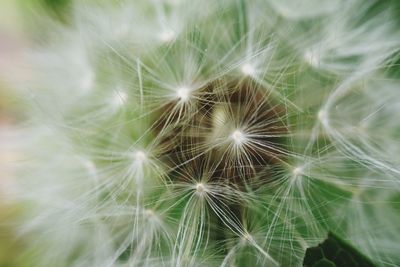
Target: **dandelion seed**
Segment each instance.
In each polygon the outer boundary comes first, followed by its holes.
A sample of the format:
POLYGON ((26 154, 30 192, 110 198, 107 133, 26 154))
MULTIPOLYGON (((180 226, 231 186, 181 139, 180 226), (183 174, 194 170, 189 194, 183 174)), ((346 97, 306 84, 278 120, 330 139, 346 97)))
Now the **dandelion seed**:
POLYGON ((242 237, 242 241, 246 243, 249 242, 253 242, 254 240, 252 236, 248 233, 246 232, 242 237))
POLYGON ((204 194, 206 190, 206 189, 203 183, 197 183, 196 186, 196 193, 201 196, 204 195, 204 194))
POLYGON ((176 34, 173 30, 169 29, 167 29, 165 30, 159 34, 159 37, 162 42, 166 43, 171 42, 176 38, 176 34))
POLYGON ((83 164, 86 169, 92 178, 93 177, 97 177, 97 168, 94 162, 88 159, 83 159, 83 164))
POLYGON ((297 167, 295 168, 294 168, 292 172, 294 177, 296 178, 300 176, 303 172, 303 168, 301 167, 297 167))
POLYGON ((143 163, 147 160, 147 156, 146 153, 140 150, 138 151, 136 151, 134 155, 135 162, 143 164, 141 163, 143 163))
POLYGON ((236 130, 232 133, 231 138, 234 140, 235 144, 240 145, 244 142, 245 142, 246 138, 244 134, 241 130, 236 130))
POLYGON ((126 103, 128 96, 129 95, 125 92, 121 91, 116 91, 113 96, 111 102, 112 107, 116 109, 120 108, 122 106, 126 103))
POLYGON ((95 79, 93 72, 89 72, 85 75, 84 75, 80 83, 81 89, 85 92, 87 92, 91 90, 93 86, 94 82, 94 77, 95 79))
POLYGON ((248 63, 247 63, 245 64, 241 67, 241 69, 242 73, 246 75, 247 76, 254 76, 256 71, 253 65, 252 65, 248 63))
POLYGON ((149 223, 153 226, 160 226, 162 224, 162 220, 160 216, 159 215, 155 210, 151 209, 145 209, 143 213, 145 218, 146 218, 149 223))
POLYGON ((146 209, 144 212, 145 216, 148 217, 153 217, 155 214, 153 210, 151 209, 146 209))
POLYGON ((317 113, 319 114, 317 115, 319 120, 322 124, 326 126, 328 123, 328 116, 326 111, 325 110, 321 110, 317 113))
POLYGON ((320 57, 317 52, 313 50, 309 50, 304 53, 304 58, 307 63, 314 67, 318 67, 320 63, 320 57))
POLYGON ((176 95, 180 101, 185 102, 189 99, 190 95, 190 91, 189 88, 185 87, 181 87, 177 89, 176 94, 176 95))

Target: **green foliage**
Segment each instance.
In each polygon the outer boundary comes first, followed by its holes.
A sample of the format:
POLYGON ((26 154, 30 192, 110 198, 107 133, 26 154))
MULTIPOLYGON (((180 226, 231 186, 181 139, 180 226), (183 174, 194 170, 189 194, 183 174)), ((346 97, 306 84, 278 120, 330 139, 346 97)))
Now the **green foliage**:
POLYGON ((304 267, 377 267, 368 258, 342 239, 330 232, 328 235, 327 239, 316 247, 307 248, 303 264, 304 267))

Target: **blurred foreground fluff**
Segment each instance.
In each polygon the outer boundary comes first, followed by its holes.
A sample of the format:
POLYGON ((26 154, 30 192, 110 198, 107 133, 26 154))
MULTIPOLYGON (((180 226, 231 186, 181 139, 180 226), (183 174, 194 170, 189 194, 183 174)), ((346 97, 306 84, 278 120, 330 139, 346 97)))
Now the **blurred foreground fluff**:
POLYGON ((19 123, 14 127, 13 148, 20 158, 8 191, 11 198, 23 211, 15 229, 27 248, 19 254, 32 266, 48 267, 97 266, 301 266, 307 248, 315 246, 324 239, 329 231, 345 239, 380 266, 400 266, 400 175, 400 34, 399 5, 394 1, 339 1, 191 0, 133 1, 61 1, 61 9, 53 3, 47 11, 32 4, 25 19, 31 44, 26 56, 29 66, 21 66, 21 71, 30 71, 29 78, 15 80, 19 104, 19 123))

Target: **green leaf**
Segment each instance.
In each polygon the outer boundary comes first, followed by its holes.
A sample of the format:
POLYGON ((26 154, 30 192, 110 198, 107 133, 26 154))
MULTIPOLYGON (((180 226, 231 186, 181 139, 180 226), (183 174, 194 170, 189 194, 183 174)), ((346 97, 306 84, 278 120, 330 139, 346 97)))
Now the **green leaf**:
POLYGON ((371 262, 368 258, 361 253, 355 248, 343 240, 332 233, 329 233, 327 239, 316 247, 307 248, 303 264, 304 267, 374 267, 377 266, 371 262))

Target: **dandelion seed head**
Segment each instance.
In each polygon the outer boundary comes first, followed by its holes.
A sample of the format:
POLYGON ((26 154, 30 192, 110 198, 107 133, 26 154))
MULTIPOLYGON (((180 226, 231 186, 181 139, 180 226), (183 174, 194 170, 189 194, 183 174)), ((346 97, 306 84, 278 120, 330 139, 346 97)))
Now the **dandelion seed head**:
MULTIPOLYGON (((45 23, 46 35, 39 35, 32 61, 33 78, 27 93, 36 95, 20 106, 30 123, 20 138, 17 122, 17 152, 25 157, 15 176, 18 193, 13 195, 32 206, 24 223, 33 238, 32 255, 44 255, 43 263, 51 263, 62 254, 61 265, 97 266, 101 263, 110 266, 193 266, 197 264, 224 266, 257 262, 273 266, 299 266, 307 246, 326 234, 327 226, 334 225, 338 207, 345 207, 340 213, 346 227, 337 229, 342 235, 363 232, 360 238, 348 237, 358 244, 374 244, 373 250, 364 245, 361 250, 375 252, 380 245, 361 238, 373 238, 373 225, 380 224, 390 238, 385 240, 381 234, 377 239, 391 242, 395 232, 390 227, 397 218, 389 219, 382 203, 377 211, 385 214, 369 221, 358 215, 374 197, 386 196, 392 201, 391 192, 378 191, 385 187, 397 194, 394 180, 400 172, 398 166, 396 135, 399 97, 397 80, 386 84, 386 65, 396 65, 398 57, 388 60, 399 45, 400 38, 391 29, 393 23, 385 15, 364 25, 365 16, 358 6, 363 6, 363 1, 357 0, 344 7, 337 5, 339 12, 311 12, 299 10, 288 0, 277 6, 260 1, 223 1, 222 5, 213 1, 189 1, 177 0, 143 1, 139 0, 120 5, 76 3, 66 25, 78 25, 64 28, 63 23, 45 23), (313 18, 312 27, 304 28, 300 20, 287 18, 313 18), (36 246, 35 240, 42 240, 55 246, 36 246), (76 231, 76 237, 65 230, 72 225, 76 231), (229 245, 223 249, 217 248, 221 243, 229 245), (69 88, 83 94, 74 94, 69 88)), ((382 259, 386 252, 371 257, 382 259)))

